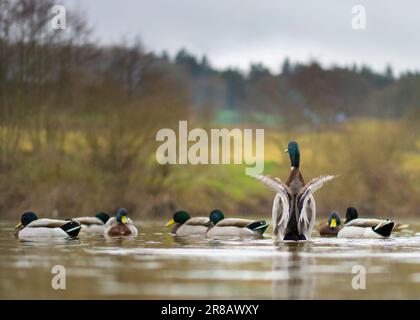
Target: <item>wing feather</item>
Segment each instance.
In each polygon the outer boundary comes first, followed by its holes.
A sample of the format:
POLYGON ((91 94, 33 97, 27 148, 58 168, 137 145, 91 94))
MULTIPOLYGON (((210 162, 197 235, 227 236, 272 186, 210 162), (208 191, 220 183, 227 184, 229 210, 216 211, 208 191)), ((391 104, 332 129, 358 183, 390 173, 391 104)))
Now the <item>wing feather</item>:
POLYGON ((283 239, 290 217, 290 202, 289 198, 286 193, 282 192, 278 192, 275 197, 273 203, 272 215, 273 233, 273 238, 279 239, 283 239))
POLYGON ((73 220, 77 221, 82 224, 87 225, 104 225, 103 221, 96 217, 91 217, 87 216, 89 217, 81 217, 73 218, 73 220))
POLYGON ((209 218, 207 217, 195 217, 191 218, 185 222, 185 225, 198 226, 210 226, 211 224, 211 222, 209 218))
POLYGON ((53 228, 60 227, 65 224, 69 222, 68 220, 61 220, 55 219, 41 218, 43 219, 38 219, 31 222, 26 226, 29 227, 33 227, 35 228, 40 227, 53 228))
POLYGON ((375 227, 380 224, 384 222, 386 222, 387 221, 382 219, 364 218, 357 218, 346 223, 345 226, 365 227, 375 227))
POLYGON ((278 178, 267 175, 250 175, 254 178, 258 180, 271 189, 276 192, 287 192, 285 193, 291 195, 292 193, 289 187, 278 178))
POLYGON ((298 219, 298 229, 300 233, 304 235, 306 239, 310 239, 313 229, 315 225, 316 217, 316 203, 314 198, 311 194, 306 204, 302 209, 301 214, 302 219, 298 219))
POLYGON ((296 211, 300 213, 298 221, 298 229, 299 233, 304 234, 307 239, 309 239, 311 235, 315 223, 316 213, 316 207, 315 200, 313 196, 313 193, 321 188, 326 182, 331 181, 336 176, 328 175, 316 178, 312 180, 304 186, 297 196, 298 201, 297 202, 298 210, 296 211))
POLYGON ((255 220, 246 219, 238 218, 227 218, 222 220, 216 224, 219 227, 235 227, 244 228, 246 227, 253 222, 255 222, 255 220))
POLYGON ((260 175, 253 175, 251 176, 260 181, 265 185, 276 192, 273 202, 272 213, 273 238, 283 238, 290 216, 290 199, 292 198, 292 194, 290 188, 278 178, 276 177, 260 175))

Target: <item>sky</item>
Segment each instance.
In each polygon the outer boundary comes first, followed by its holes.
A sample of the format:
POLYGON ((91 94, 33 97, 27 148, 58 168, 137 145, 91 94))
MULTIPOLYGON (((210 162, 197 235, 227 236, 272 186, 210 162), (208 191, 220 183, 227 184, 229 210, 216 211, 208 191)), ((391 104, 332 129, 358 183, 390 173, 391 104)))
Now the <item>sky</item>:
POLYGON ((79 10, 83 12, 93 30, 93 38, 104 44, 120 43, 140 38, 146 50, 161 53, 164 49, 172 57, 179 49, 184 48, 199 56, 205 54, 214 68, 234 67, 247 71, 251 62, 262 62, 274 72, 279 72, 283 61, 287 56, 293 62, 307 62, 315 59, 327 68, 334 65, 347 66, 365 64, 378 71, 384 71, 387 65, 391 65, 395 73, 411 70, 420 70, 420 1, 416 0, 288 0, 90 0, 67 0, 70 10, 79 10), (363 5, 366 13, 366 29, 352 29, 352 22, 356 14, 352 13, 352 8, 356 5, 363 5))

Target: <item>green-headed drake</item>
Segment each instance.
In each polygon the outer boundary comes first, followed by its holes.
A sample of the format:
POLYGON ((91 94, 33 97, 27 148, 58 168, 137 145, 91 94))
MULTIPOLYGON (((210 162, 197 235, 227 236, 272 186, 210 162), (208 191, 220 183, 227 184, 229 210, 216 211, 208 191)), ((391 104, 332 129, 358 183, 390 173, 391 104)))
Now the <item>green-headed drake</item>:
POLYGON ((341 220, 339 215, 337 212, 333 211, 334 212, 331 212, 328 218, 328 222, 323 225, 319 230, 320 235, 324 237, 336 237, 338 233, 341 228, 341 220))
POLYGON ((329 175, 316 178, 306 184, 300 171, 300 153, 298 143, 294 141, 290 141, 286 150, 289 154, 291 165, 291 171, 285 184, 278 178, 261 175, 252 175, 256 178, 276 192, 273 204, 272 212, 273 238, 276 240, 289 241, 310 240, 315 223, 316 215, 316 207, 313 193, 322 187, 326 183, 335 177, 329 175))
POLYGON ((358 213, 356 209, 352 207, 349 207, 346 212, 346 222, 342 229, 338 233, 337 238, 374 238, 378 239, 383 238, 388 238, 393 230, 396 222, 389 220, 367 218, 369 219, 358 218, 358 213))
POLYGON ((70 220, 61 220, 42 218, 44 219, 39 219, 37 215, 33 212, 26 212, 22 214, 20 223, 15 226, 16 234, 19 239, 28 240, 32 239, 53 238, 73 238, 77 237, 81 229, 81 225, 78 221, 70 220))
POLYGON ((205 235, 210 227, 213 225, 209 218, 205 217, 195 217, 191 218, 188 212, 184 211, 178 211, 174 213, 173 218, 169 220, 165 227, 173 226, 171 232, 173 234, 179 236, 205 235))
POLYGON ((215 208, 210 214, 210 219, 214 226, 208 230, 207 237, 211 238, 222 237, 248 237, 261 238, 268 226, 267 221, 259 220, 253 220, 237 218, 229 218, 225 219, 222 211, 215 208))
POLYGON ((109 219, 106 224, 103 232, 104 236, 112 237, 125 236, 137 236, 138 232, 136 227, 133 222, 128 216, 127 210, 123 208, 120 208, 117 213, 116 216, 109 219))
POLYGON ((107 222, 110 218, 110 217, 107 213, 103 212, 98 212, 95 216, 91 216, 79 217, 72 219, 78 221, 82 226, 81 232, 83 233, 92 234, 103 234, 107 222))

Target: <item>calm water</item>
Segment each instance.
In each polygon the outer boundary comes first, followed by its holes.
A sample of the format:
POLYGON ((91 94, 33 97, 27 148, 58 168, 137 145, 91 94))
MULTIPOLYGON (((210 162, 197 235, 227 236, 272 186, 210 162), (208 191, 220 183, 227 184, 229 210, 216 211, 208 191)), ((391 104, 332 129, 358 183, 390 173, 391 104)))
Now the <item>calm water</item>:
POLYGON ((420 225, 411 226, 413 232, 398 235, 386 240, 351 240, 315 238, 310 242, 274 245, 270 238, 244 241, 236 240, 176 239, 166 233, 162 227, 155 223, 144 224, 139 228, 140 234, 136 239, 121 239, 105 240, 102 236, 81 237, 77 240, 44 243, 22 242, 14 238, 12 227, 14 223, 0 223, 0 299, 7 299, 116 299, 120 298, 131 299, 233 298, 246 299, 339 299, 343 298, 358 299, 401 299, 405 298, 420 299, 420 225), (51 269, 53 265, 63 265, 66 269, 66 290, 53 290, 51 284, 52 276, 51 269), (352 268, 355 264, 365 266, 367 273, 365 290, 353 290, 352 285, 352 268))

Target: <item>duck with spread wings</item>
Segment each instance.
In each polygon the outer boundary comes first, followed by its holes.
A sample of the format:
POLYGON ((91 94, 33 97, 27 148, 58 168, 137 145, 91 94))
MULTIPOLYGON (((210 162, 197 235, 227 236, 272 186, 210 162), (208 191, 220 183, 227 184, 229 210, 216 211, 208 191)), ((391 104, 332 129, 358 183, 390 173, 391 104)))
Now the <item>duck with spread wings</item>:
POLYGON ((311 239, 311 234, 315 224, 316 212, 316 205, 313 193, 319 189, 327 182, 335 177, 331 175, 321 176, 312 180, 306 185, 300 170, 300 153, 298 143, 293 141, 288 144, 287 153, 288 151, 291 163, 291 171, 288 179, 285 184, 279 178, 261 175, 253 175, 253 177, 259 180, 267 186, 274 190, 276 193, 273 203, 272 213, 273 233, 274 240, 292 241, 307 240, 311 239))

